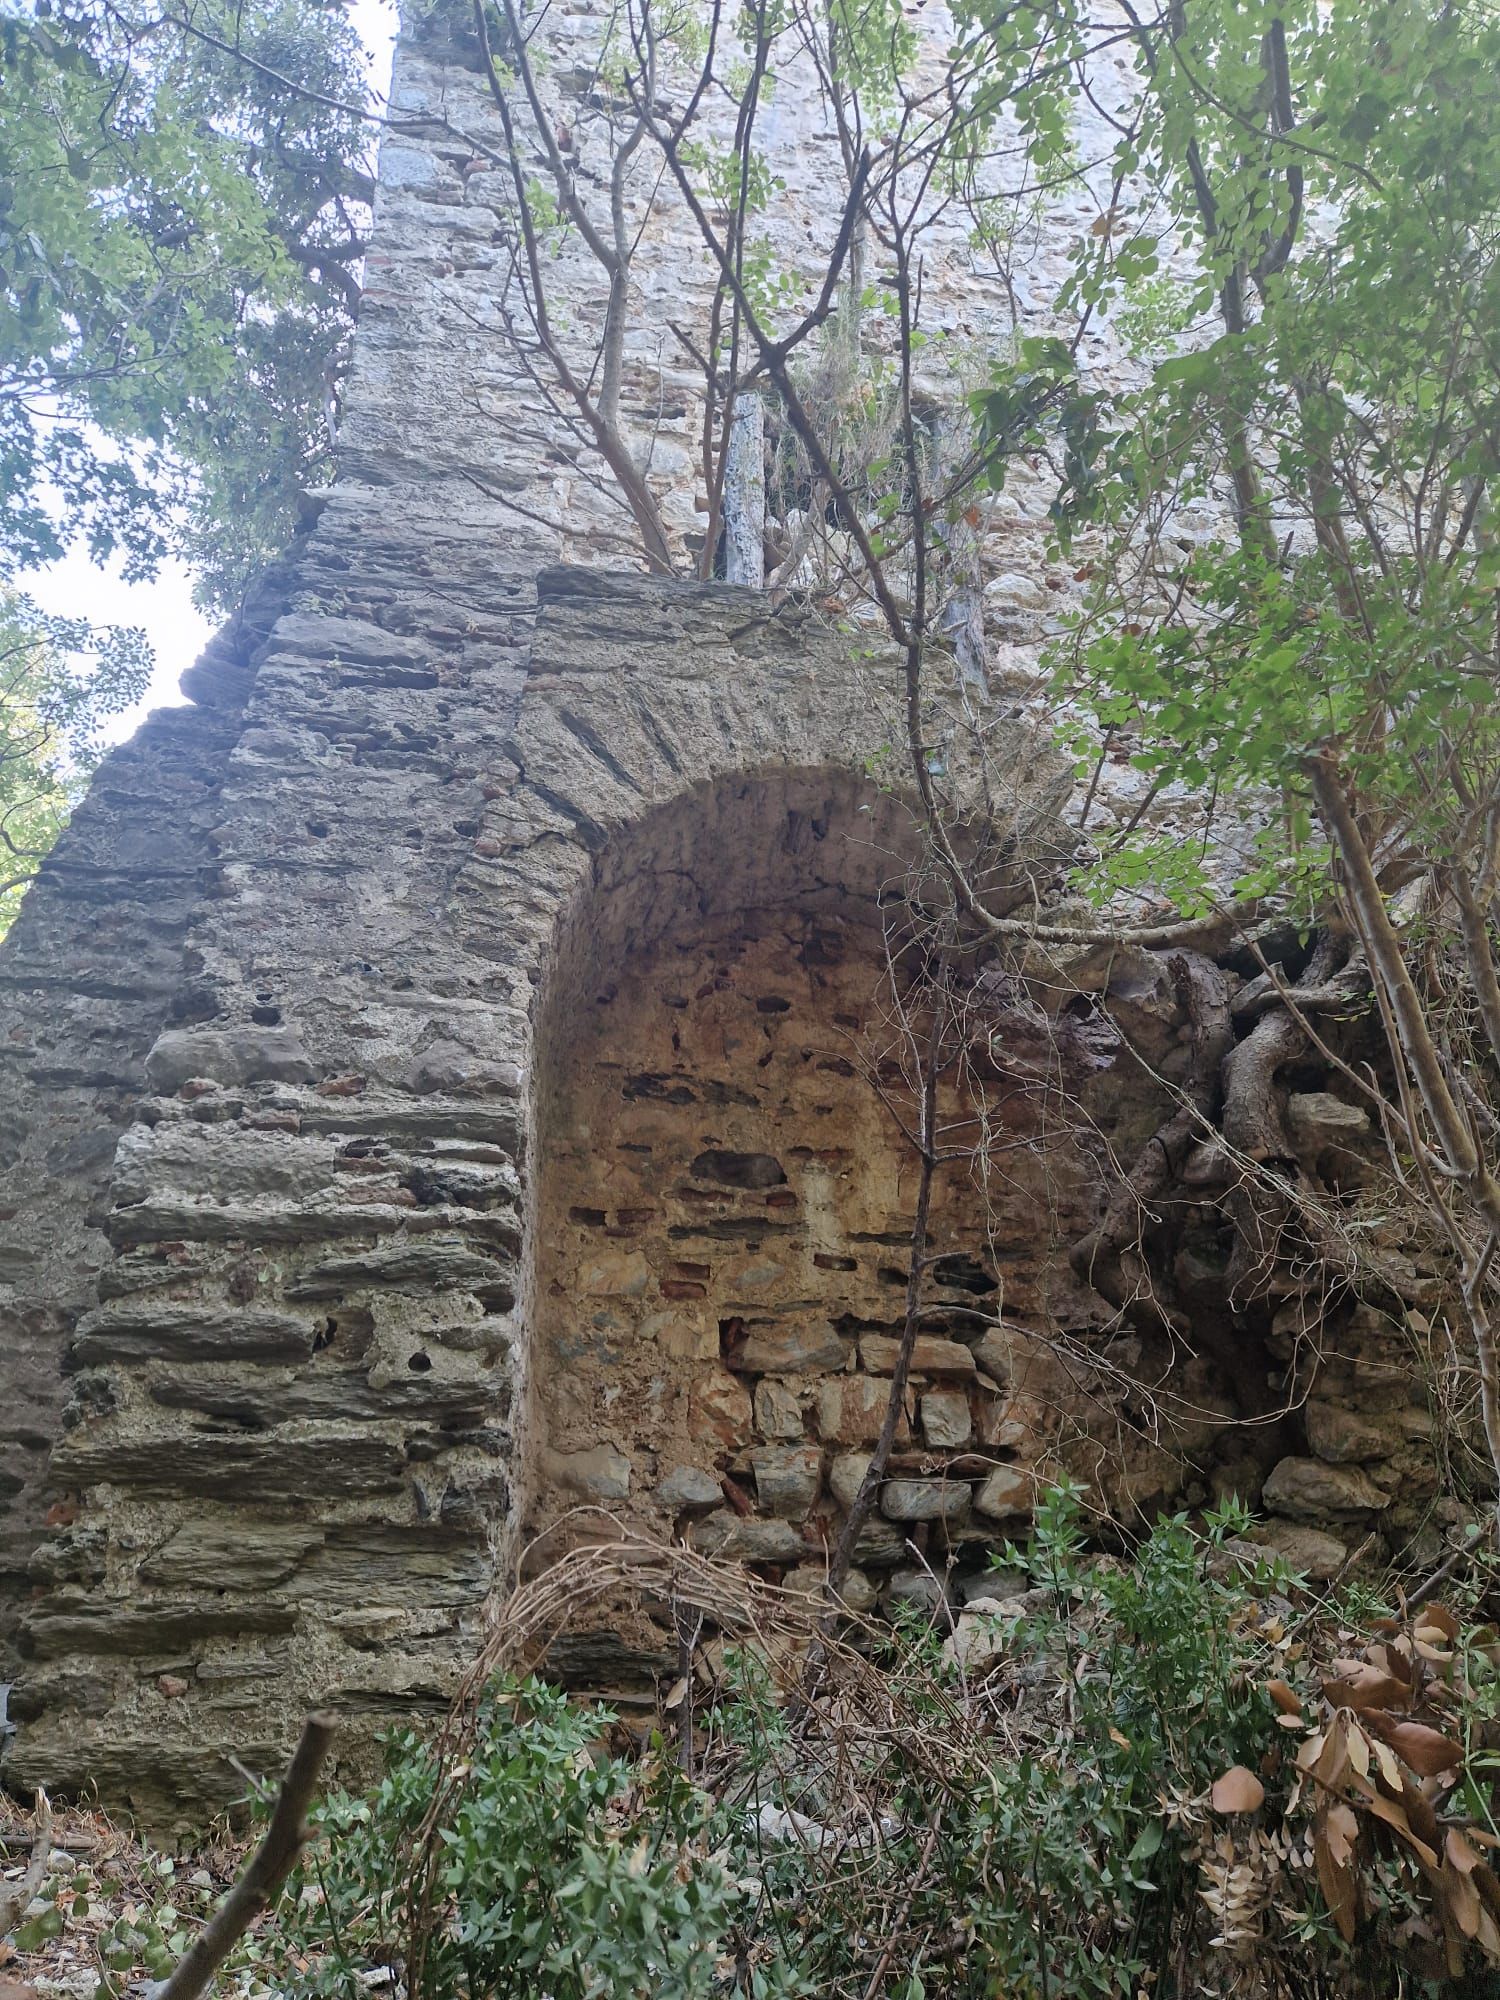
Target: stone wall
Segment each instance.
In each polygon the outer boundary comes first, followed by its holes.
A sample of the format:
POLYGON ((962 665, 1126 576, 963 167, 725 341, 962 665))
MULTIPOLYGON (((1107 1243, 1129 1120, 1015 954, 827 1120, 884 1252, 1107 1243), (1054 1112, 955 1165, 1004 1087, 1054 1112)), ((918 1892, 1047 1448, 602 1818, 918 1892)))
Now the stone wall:
MULTIPOLYGON (((901 733, 891 666, 816 618, 737 591, 620 574, 619 510, 520 392, 491 323, 502 191, 462 136, 493 128, 470 52, 432 23, 402 44, 337 484, 253 613, 192 674, 195 707, 157 718, 107 765, 0 952, 10 1516, 5 1555, 24 1595, 9 1781, 98 1788, 159 1821, 237 1792, 233 1763, 276 1764, 308 1704, 334 1708, 355 1761, 380 1725, 440 1711, 529 1535, 592 1532, 575 1509, 601 1505, 807 1581, 822 1559, 884 1392, 910 1225, 910 1160, 888 1116, 898 893, 919 843, 900 795, 876 781, 901 733)), ((1232 1310, 1224 1289, 1223 1179, 1212 1157, 1155 1231, 1194 1338, 1152 1340, 1107 1308, 1066 1254, 1170 1101, 1192 1033, 1172 968, 1134 954, 1085 952, 993 989, 955 1114, 985 1118, 994 1175, 953 1172, 940 1189, 932 1303, 895 1479, 860 1550, 860 1590, 896 1596, 913 1549, 975 1569, 982 1541, 1021 1514, 1036 1471, 1072 1464, 1119 1515, 1261 1487, 1292 1537, 1327 1528, 1420 1530, 1431 1491, 1399 1312, 1339 1299, 1332 1364, 1310 1381, 1292 1299, 1232 1310), (1154 1430, 1146 1392, 1170 1390, 1176 1415, 1154 1430)), ((1023 862, 1059 854, 1068 774, 1016 699, 974 715, 938 692, 930 727, 957 785, 980 736, 1023 862)), ((1032 660, 1051 594, 1039 523, 1010 495, 987 556, 998 690, 1032 660)), ((632 380, 685 547, 697 514, 678 459, 695 419, 643 348, 632 380)), ((792 218, 811 219, 827 178, 794 77, 783 92, 792 218)), ((670 213, 653 223, 642 288, 690 299, 703 274, 672 259, 670 213)), ((569 1664, 595 1683, 650 1676, 650 1632, 569 1664)), ((558 20, 559 45, 594 31, 583 8, 558 20)))
POLYGON ((160 1030, 183 1006, 181 970, 188 926, 212 869, 211 835, 227 759, 239 729, 254 659, 282 581, 272 576, 242 618, 218 638, 192 676, 195 706, 155 714, 128 744, 110 754, 24 905, 0 958, 0 1211, 5 1227, 0 1276, 5 1332, 5 1462, 0 1477, 0 1593, 8 1631, 45 1515, 57 1497, 46 1485, 46 1460, 58 1431, 65 1390, 58 1359, 77 1313, 92 1300, 99 1267, 111 1254, 101 1226, 104 1195, 115 1147, 143 1085, 143 1060, 160 1030))

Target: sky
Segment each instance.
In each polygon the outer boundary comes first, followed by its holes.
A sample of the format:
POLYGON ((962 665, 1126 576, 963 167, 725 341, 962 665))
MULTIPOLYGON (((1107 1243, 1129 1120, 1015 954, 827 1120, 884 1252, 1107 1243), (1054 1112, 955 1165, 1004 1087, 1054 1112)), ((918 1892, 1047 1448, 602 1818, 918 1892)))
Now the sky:
MULTIPOLYGON (((114 718, 101 733, 111 742, 128 738, 152 709, 181 703, 178 678, 196 660, 214 627, 192 602, 192 576, 181 563, 166 563, 150 582, 125 583, 114 566, 98 565, 80 548, 55 563, 25 576, 25 592, 46 611, 73 617, 82 616, 95 623, 143 627, 155 655, 155 670, 144 700, 114 718)), ((353 0, 352 16, 367 46, 371 84, 382 107, 387 100, 396 18, 395 0, 353 0)))

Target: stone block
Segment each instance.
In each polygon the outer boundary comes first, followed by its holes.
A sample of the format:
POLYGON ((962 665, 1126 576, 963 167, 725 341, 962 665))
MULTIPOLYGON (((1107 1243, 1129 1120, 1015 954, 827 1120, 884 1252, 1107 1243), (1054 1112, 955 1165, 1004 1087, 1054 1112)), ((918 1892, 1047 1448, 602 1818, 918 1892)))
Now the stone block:
POLYGON ((1281 1556, 1293 1570, 1306 1575, 1313 1582, 1328 1581, 1342 1569, 1348 1557, 1348 1548, 1344 1542, 1323 1531, 1286 1520, 1270 1520, 1256 1525, 1251 1532, 1254 1541, 1281 1556))
POLYGON ((147 1078, 153 1091, 162 1096, 172 1095, 189 1079, 202 1077, 231 1086, 264 1081, 294 1083, 313 1081, 317 1072, 298 1037, 289 1029, 248 1026, 218 1029, 171 1029, 161 1033, 146 1059, 147 1078))
POLYGON ((690 1539, 694 1547, 709 1555, 750 1563, 797 1563, 807 1554, 807 1546, 799 1529, 787 1520, 743 1517, 727 1509, 703 1519, 692 1528, 690 1539))
POLYGON ((479 1292, 490 1305, 507 1311, 515 1301, 514 1269, 510 1265, 476 1253, 461 1236, 435 1235, 373 1244, 370 1248, 320 1259, 287 1283, 286 1296, 292 1299, 338 1298, 351 1289, 371 1287, 424 1296, 431 1292, 462 1288, 479 1292))
POLYGON ((988 1328, 969 1349, 979 1370, 999 1386, 1005 1387, 1010 1381, 1013 1358, 1012 1342, 1008 1334, 997 1328, 988 1328))
POLYGON ((853 1348, 826 1320, 811 1319, 801 1322, 779 1323, 768 1321, 752 1321, 745 1339, 729 1356, 729 1365, 742 1372, 753 1374, 824 1374, 846 1368, 853 1348))
POLYGON ((717 1504, 723 1499, 723 1490, 718 1475, 697 1466, 678 1466, 664 1477, 657 1488, 657 1495, 663 1505, 672 1508, 696 1507, 717 1504))
POLYGON ((79 1322, 69 1355, 78 1366, 96 1366, 108 1362, 133 1363, 156 1359, 180 1361, 297 1361, 312 1355, 314 1325, 288 1314, 242 1309, 159 1304, 101 1309, 84 1316, 79 1322))
POLYGON ((946 1622, 950 1614, 949 1600, 941 1580, 928 1569, 916 1567, 897 1569, 888 1580, 880 1595, 881 1607, 888 1615, 899 1609, 913 1609, 946 1622))
POLYGON ((976 1599, 958 1616, 953 1630, 943 1644, 942 1657, 951 1664, 957 1664, 968 1676, 983 1676, 1006 1656, 1011 1621, 1004 1606, 993 1600, 976 1599))
MULTIPOLYGON (((818 1394, 818 1431, 823 1440, 834 1444, 853 1445, 872 1443, 877 1439, 886 1414, 892 1384, 888 1379, 861 1374, 828 1377, 820 1386, 818 1394)), ((903 1446, 910 1442, 910 1428, 903 1410, 897 1424, 896 1442, 903 1446)))
POLYGON ((1314 1524, 1344 1517, 1368 1515, 1383 1511, 1390 1502, 1364 1471, 1354 1466, 1328 1465, 1319 1460, 1287 1456, 1279 1461, 1265 1481, 1261 1499, 1270 1511, 1287 1519, 1314 1524))
POLYGON ((1291 1093, 1287 1100, 1286 1116, 1290 1134, 1300 1152, 1316 1153, 1331 1147, 1346 1147, 1357 1143, 1369 1133, 1370 1123, 1365 1111, 1325 1091, 1291 1093))
MULTIPOLYGON (((877 1592, 870 1578, 859 1568, 851 1568, 847 1573, 838 1600, 851 1613, 864 1614, 871 1610, 877 1601, 877 1592)), ((785 1589, 814 1597, 824 1593, 828 1572, 826 1562, 805 1562, 788 1572, 782 1581, 785 1589)))
POLYGON ((988 1518, 1000 1520, 1028 1514, 1033 1510, 1035 1492, 1035 1477, 1029 1470, 1015 1466, 1000 1466, 988 1475, 978 1488, 974 1498, 975 1510, 988 1518))
POLYGON ((653 1340, 661 1353, 671 1359, 717 1361, 719 1354, 719 1338, 716 1324, 708 1316, 693 1317, 662 1313, 651 1315, 641 1323, 640 1334, 644 1340, 653 1340))
MULTIPOLYGON (((961 1343, 930 1335, 918 1335, 914 1345, 911 1366, 912 1374, 922 1376, 973 1376, 976 1367, 974 1351, 961 1343)), ((896 1338, 866 1334, 860 1338, 861 1363, 870 1373, 890 1375, 895 1366, 900 1344, 896 1338)))
POLYGON ((908 1553, 907 1540, 904 1531, 872 1510, 856 1540, 854 1552, 855 1560, 865 1568, 888 1569, 901 1562, 908 1553))
POLYGON ((602 1444, 583 1450, 570 1452, 548 1451, 545 1455, 545 1469, 548 1477, 567 1490, 587 1499, 605 1503, 623 1501, 629 1495, 632 1469, 629 1459, 609 1445, 602 1444))
POLYGON ((1316 1457, 1332 1464, 1357 1463, 1382 1458, 1398 1447, 1401 1437, 1399 1421, 1379 1422, 1346 1405, 1315 1398, 1305 1404, 1304 1413, 1309 1446, 1316 1457))
POLYGON ((1029 1445, 1036 1446, 1039 1440, 1036 1429, 1021 1412, 1023 1406, 1000 1398, 981 1396, 975 1429, 978 1442, 989 1449, 1004 1451, 1018 1451, 1029 1445))
POLYGON ((644 1295, 651 1281, 651 1270, 645 1258, 638 1253, 616 1253, 593 1258, 584 1263, 578 1275, 578 1289, 584 1295, 594 1297, 638 1298, 644 1295))
POLYGON ((688 1411, 688 1430, 695 1443, 713 1448, 739 1449, 753 1436, 753 1413, 750 1393, 742 1383, 722 1369, 716 1368, 697 1379, 690 1385, 688 1411))
POLYGON ((871 1460, 871 1454, 856 1452, 838 1455, 833 1459, 829 1477, 830 1488, 839 1504, 847 1513, 852 1507, 871 1460))
POLYGON ((483 1597, 493 1581, 493 1563, 485 1535, 451 1532, 435 1524, 372 1524, 330 1528, 287 1588, 288 1594, 311 1604, 351 1607, 362 1612, 376 1606, 410 1611, 469 1604, 483 1597))
POLYGON ((231 1520, 201 1520, 184 1523, 143 1563, 138 1573, 143 1582, 171 1588, 265 1590, 284 1582, 322 1539, 321 1529, 289 1526, 238 1516, 231 1520))
POLYGON ((750 1454, 760 1505, 777 1516, 795 1520, 805 1519, 817 1499, 821 1484, 821 1455, 817 1447, 762 1446, 750 1454))
POLYGON ((930 1391, 921 1398, 920 1412, 923 1435, 926 1443, 936 1449, 957 1448, 969 1443, 973 1427, 968 1397, 962 1391, 930 1391))
POLYGON ((206 1638, 243 1632, 278 1633, 293 1630, 298 1616, 294 1606, 264 1598, 234 1606, 218 1600, 162 1601, 139 1600, 127 1607, 101 1603, 95 1598, 75 1602, 64 1596, 45 1600, 26 1616, 24 1630, 28 1646, 39 1660, 66 1654, 162 1654, 190 1648, 206 1638))
POLYGON ((456 1042, 442 1041, 428 1047, 401 1071, 398 1080, 418 1096, 446 1096, 462 1098, 516 1097, 522 1077, 515 1063, 488 1061, 456 1042))
POLYGON ((880 1508, 887 1518, 897 1522, 956 1521, 967 1515, 971 1504, 971 1490, 967 1484, 939 1479, 894 1479, 886 1482, 880 1495, 880 1508))
POLYGON ((754 1417, 756 1428, 766 1438, 783 1439, 801 1437, 803 1430, 803 1417, 798 1394, 789 1384, 770 1378, 759 1381, 754 1392, 754 1417))
POLYGON ((177 1435, 139 1441, 99 1439, 88 1433, 71 1433, 60 1442, 51 1460, 54 1480, 61 1487, 82 1489, 107 1483, 158 1496, 206 1495, 248 1504, 279 1506, 398 1490, 402 1485, 406 1454, 394 1439, 339 1429, 322 1435, 267 1433, 255 1436, 177 1435))

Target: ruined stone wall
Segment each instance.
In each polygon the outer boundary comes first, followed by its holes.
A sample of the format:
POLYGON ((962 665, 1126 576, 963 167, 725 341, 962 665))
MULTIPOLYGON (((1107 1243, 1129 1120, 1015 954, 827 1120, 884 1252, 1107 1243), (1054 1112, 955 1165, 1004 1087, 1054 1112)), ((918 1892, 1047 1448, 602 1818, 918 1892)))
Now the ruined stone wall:
MULTIPOLYGON (((0 955, 5 1302, 13 1433, 8 1561, 23 1590, 12 1783, 87 1784, 160 1820, 239 1791, 233 1764, 275 1765, 308 1704, 334 1708, 353 1758, 381 1725, 441 1709, 530 1533, 571 1533, 577 1505, 603 1505, 806 1578, 819 1563, 884 1389, 910 1205, 910 1164, 873 1087, 888 1056, 890 899, 916 838, 900 798, 871 779, 899 734, 890 666, 813 620, 736 591, 621 574, 620 514, 505 361, 492 318, 503 206, 497 179, 463 134, 494 129, 470 52, 432 23, 402 43, 337 484, 256 613, 194 673, 194 708, 159 718, 108 764, 0 955)), ((1025 1504, 1034 1468, 1113 1466, 1103 1500, 1123 1511, 1263 1485, 1286 1521, 1363 1526, 1425 1505, 1415 1404, 1392 1321, 1350 1339, 1317 1420, 1283 1413, 1297 1335, 1269 1307, 1236 1321, 1223 1301, 1220 1196, 1211 1161, 1174 1238, 1201 1345, 1147 1352, 1068 1265, 1064 1252, 1162 1112, 1189 1033, 1168 972, 1113 953, 1076 965, 1052 997, 1000 996, 981 1098, 1015 1149, 999 1185, 944 1183, 934 1298, 896 1480, 860 1554, 864 1590, 893 1592, 910 1547, 972 1551, 1025 1504), (1083 1043, 1068 1122, 1027 1065, 1074 996, 1083 1043), (1180 1390, 1176 1430, 1152 1441, 1129 1371, 1180 1390), (1347 1421, 1367 1391, 1379 1422, 1347 1421)), ((1051 593, 1039 520, 996 510, 991 629, 1001 676, 1031 660, 1051 593)), ((989 715, 991 772, 1009 785, 1019 848, 1056 853, 1067 775, 1013 701, 989 715)), ((685 540, 693 531, 689 403, 671 400, 659 339, 631 377, 654 468, 685 540)), ((826 146, 787 79, 788 227, 820 229, 826 146)), ((669 213, 648 237, 642 293, 690 300, 704 273, 672 256, 669 213)), ((649 1633, 630 1660, 608 1633, 584 1677, 650 1671, 649 1633)), ((956 770, 971 736, 957 709, 934 726, 956 770)), ((557 20, 560 40, 593 32, 583 7, 557 20)))
POLYGON ((6 941, 0 972, 0 1094, 0 1212, 6 1225, 0 1277, 5 1333, 4 1461, 0 1485, 0 1602, 10 1630, 45 1516, 57 1497, 46 1485, 47 1458, 58 1432, 65 1387, 58 1363, 75 1315, 92 1300, 99 1267, 111 1254, 101 1225, 104 1194, 117 1140, 134 1112, 146 1052, 181 1004, 181 971, 188 924, 211 871, 210 835, 227 758, 239 729, 253 658, 278 592, 273 576, 243 617, 218 638, 193 673, 194 707, 160 713, 106 760, 6 941))

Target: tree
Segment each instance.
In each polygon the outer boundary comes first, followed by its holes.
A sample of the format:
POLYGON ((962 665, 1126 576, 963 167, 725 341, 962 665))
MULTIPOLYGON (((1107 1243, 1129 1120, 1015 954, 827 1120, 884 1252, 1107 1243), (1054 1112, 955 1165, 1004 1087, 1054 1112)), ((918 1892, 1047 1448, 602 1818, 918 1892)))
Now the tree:
POLYGON ((141 632, 124 627, 99 632, 81 621, 45 618, 14 595, 0 596, 0 937, 10 928, 25 889, 56 840, 101 753, 100 725, 142 696, 149 676, 150 657, 141 632))
POLYGON ((97 560, 123 553, 127 575, 146 574, 171 545, 194 561, 204 602, 230 608, 252 572, 290 533, 298 488, 328 476, 327 409, 355 305, 369 183, 360 43, 342 8, 279 0, 187 0, 180 10, 143 0, 41 0, 0 7, 0 486, 6 494, 1 574, 49 560, 81 536, 97 560))
MULTIPOLYGON (((1493 1326, 1500 1228, 1500 902, 1500 553, 1494 538, 1494 484, 1500 465, 1500 111, 1488 81, 1500 56, 1500 21, 1485 4, 1392 0, 1370 7, 1180 0, 1158 18, 1127 8, 1143 117, 1121 136, 1114 163, 1118 199, 1099 243, 1079 258, 1070 294, 1079 311, 1134 315, 1147 379, 1129 395, 1086 397, 1087 437, 1068 440, 1055 506, 1061 550, 1088 551, 1089 600, 1056 660, 1059 689, 1088 705, 1104 744, 1122 746, 1155 781, 1187 784, 1205 800, 1197 852, 1124 839, 1092 862, 1097 894, 1149 884, 1189 910, 1224 894, 1284 897, 1319 934, 1307 991, 1267 971, 1264 1016, 1226 1087, 1225 1134, 1257 1162, 1295 1162, 1276 1087, 1279 1073, 1337 1017, 1373 1003, 1385 1062, 1341 1067, 1379 1116, 1407 1208, 1447 1244, 1477 1371, 1488 1456, 1500 1471, 1500 1365, 1493 1326), (1231 502, 1231 533, 1194 533, 1184 503, 1217 492, 1231 502), (1234 882, 1223 862, 1250 834, 1257 854, 1234 882), (1167 274, 1167 243, 1188 247, 1192 265, 1167 274)), ((1007 75, 1034 71, 1044 45, 1064 56, 1045 92, 1089 83, 1085 17, 1060 6, 977 13, 1007 75)), ((990 429, 1009 423, 1041 378, 1079 394, 1070 355, 1035 354, 981 401, 990 429)), ((1241 1282, 1266 1281, 1264 1208, 1248 1204, 1241 1217, 1241 1282)))

